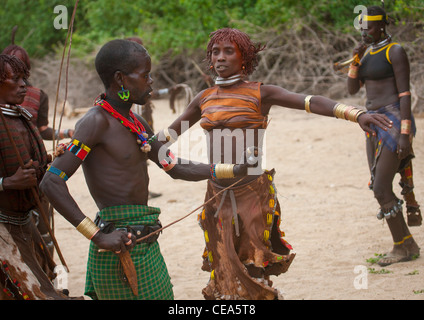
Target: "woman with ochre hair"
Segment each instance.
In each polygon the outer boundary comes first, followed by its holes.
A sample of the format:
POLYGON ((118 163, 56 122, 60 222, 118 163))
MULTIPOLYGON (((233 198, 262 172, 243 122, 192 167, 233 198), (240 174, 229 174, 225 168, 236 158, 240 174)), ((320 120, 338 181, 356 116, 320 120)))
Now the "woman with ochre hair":
MULTIPOLYGON (((271 106, 281 106, 358 122, 362 129, 374 135, 369 125, 374 124, 383 128, 391 126, 386 117, 379 115, 368 115, 359 109, 345 105, 321 96, 314 96, 294 93, 277 86, 247 81, 247 77, 252 74, 258 64, 258 55, 265 47, 253 43, 248 35, 236 29, 223 28, 212 33, 207 49, 207 59, 211 71, 217 76, 215 86, 200 92, 188 106, 184 113, 158 135, 173 143, 182 132, 182 122, 189 122, 188 128, 200 120, 200 125, 207 131, 208 154, 211 165, 211 178, 207 184, 206 200, 238 180, 230 175, 234 164, 255 159, 260 163, 263 134, 268 124, 268 116, 271 106), (227 163, 228 169, 222 164, 219 169, 212 163, 227 163), (247 147, 254 147, 251 153, 242 153, 247 147)), ((294 257, 291 245, 283 238, 284 234, 280 229, 281 213, 274 182, 274 170, 263 172, 260 165, 256 169, 252 169, 250 175, 237 185, 219 195, 213 202, 207 204, 198 218, 205 237, 206 246, 203 256, 204 261, 202 269, 210 272, 210 280, 202 293, 206 299, 276 299, 280 296, 269 279, 269 275, 278 275, 287 271, 294 257)))
MULTIPOLYGON (((55 130, 48 126, 49 104, 48 95, 41 89, 35 87, 27 80, 27 94, 21 106, 25 107, 33 116, 32 120, 39 130, 41 135, 44 140, 53 140, 53 136, 57 140, 68 138, 72 138, 74 130, 73 129, 55 130)), ((28 53, 25 49, 17 45, 12 44, 8 46, 3 50, 2 54, 12 55, 18 57, 23 62, 24 62, 28 70, 32 69, 28 53)))
MULTIPOLYGON (((31 121, 38 129, 43 140, 59 140, 73 137, 74 129, 57 129, 55 130, 49 126, 49 101, 48 96, 45 91, 32 85, 28 79, 26 79, 26 86, 27 92, 24 100, 20 105, 30 112, 32 116, 31 121)), ((27 52, 24 48, 14 44, 11 44, 4 49, 2 53, 8 55, 16 56, 19 59, 24 63, 29 71, 31 70, 31 65, 29 56, 27 52)), ((54 249, 53 242, 43 219, 39 219, 37 226, 41 233, 46 245, 53 255, 54 249)), ((50 216, 48 218, 50 222, 52 218, 52 212, 49 208, 49 204, 45 198, 43 198, 43 204, 45 212, 50 216)))
POLYGON ((38 192, 38 186, 47 168, 50 158, 47 154, 39 132, 31 120, 31 113, 20 106, 27 94, 26 80, 29 76, 29 71, 24 63, 15 56, 0 54, 0 211, 0 300, 69 299, 64 295, 54 288, 52 281, 56 276, 54 272, 56 265, 45 245, 43 240, 35 224, 34 210, 38 205, 38 200, 42 201, 44 195, 38 192))
POLYGON ((371 175, 370 186, 380 206, 380 210, 376 217, 387 221, 394 243, 392 251, 384 255, 378 262, 382 267, 397 262, 410 260, 419 255, 420 251, 409 230, 402 213, 403 201, 398 198, 393 191, 393 181, 396 173, 400 173, 401 177, 402 194, 406 202, 408 226, 421 226, 422 217, 413 192, 412 165, 412 159, 414 155, 412 147, 412 140, 416 130, 414 119, 411 109, 410 76, 410 68, 407 55, 403 47, 399 43, 393 42, 386 30, 388 23, 387 15, 383 8, 376 6, 367 7, 366 14, 362 15, 360 20, 362 38, 363 42, 356 47, 353 53, 359 59, 350 65, 348 76, 347 87, 350 94, 356 94, 364 84, 366 92, 366 107, 369 114, 384 114, 392 120, 393 126, 387 131, 376 129, 377 136, 367 136, 366 142, 367 154, 371 175))

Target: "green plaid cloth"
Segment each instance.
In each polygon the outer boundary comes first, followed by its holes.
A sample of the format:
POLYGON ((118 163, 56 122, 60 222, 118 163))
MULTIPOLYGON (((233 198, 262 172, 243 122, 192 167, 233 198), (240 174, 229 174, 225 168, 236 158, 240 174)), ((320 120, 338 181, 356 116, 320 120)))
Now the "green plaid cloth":
MULTIPOLYGON (((152 244, 141 243, 136 245, 131 251, 131 256, 137 271, 139 297, 134 296, 128 283, 123 280, 123 270, 118 256, 111 252, 98 252, 98 248, 92 241, 90 245, 87 266, 87 272, 85 290, 85 294, 96 300, 170 300, 174 298, 173 293, 172 286, 165 262, 161 253, 158 242, 150 243, 152 244)), ((105 208, 98 213, 102 220, 114 223, 117 228, 132 225, 156 225, 160 212, 160 208, 138 205, 123 205, 105 208)))

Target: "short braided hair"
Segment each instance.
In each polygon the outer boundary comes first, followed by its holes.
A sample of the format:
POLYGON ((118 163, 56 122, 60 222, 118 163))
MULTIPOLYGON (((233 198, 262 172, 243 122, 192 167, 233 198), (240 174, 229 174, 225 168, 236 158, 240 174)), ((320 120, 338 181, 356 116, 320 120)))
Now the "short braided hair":
POLYGON ((22 60, 26 65, 29 71, 31 69, 31 65, 28 53, 27 52, 24 48, 14 44, 13 44, 8 46, 3 50, 2 54, 12 55, 16 55, 16 53, 20 53, 22 57, 22 60))
POLYGON ((251 40, 249 36, 245 33, 237 29, 229 28, 222 28, 211 33, 209 42, 207 48, 206 59, 210 66, 211 64, 212 48, 214 44, 224 41, 234 42, 238 47, 241 53, 244 67, 245 67, 244 72, 247 76, 248 75, 252 74, 255 70, 258 64, 258 53, 266 47, 259 44, 254 44, 251 40))
POLYGON ((29 76, 29 71, 25 64, 20 59, 15 56, 3 54, 0 54, 0 83, 1 83, 8 79, 10 75, 7 69, 7 65, 9 65, 11 69, 14 74, 23 75, 26 80, 29 76))

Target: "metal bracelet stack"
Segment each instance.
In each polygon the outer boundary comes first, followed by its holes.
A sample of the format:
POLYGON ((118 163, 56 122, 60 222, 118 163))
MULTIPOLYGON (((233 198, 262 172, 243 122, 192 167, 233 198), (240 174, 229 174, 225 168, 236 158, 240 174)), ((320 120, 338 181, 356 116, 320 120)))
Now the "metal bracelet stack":
POLYGON ((362 110, 351 106, 344 105, 346 104, 337 103, 334 107, 333 109, 333 113, 336 118, 340 119, 349 120, 356 123, 358 118, 361 114, 366 113, 362 110))

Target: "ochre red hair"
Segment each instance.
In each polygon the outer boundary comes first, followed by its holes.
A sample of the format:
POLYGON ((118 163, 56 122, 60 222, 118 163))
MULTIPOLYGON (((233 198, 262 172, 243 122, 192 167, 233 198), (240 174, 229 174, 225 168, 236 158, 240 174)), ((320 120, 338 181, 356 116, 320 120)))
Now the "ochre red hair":
POLYGON ((7 68, 7 65, 9 65, 11 71, 16 75, 22 75, 26 80, 29 76, 29 72, 25 64, 25 63, 15 56, 11 55, 4 54, 0 54, 0 83, 4 82, 6 80, 11 77, 11 75, 7 68))
POLYGON ((220 42, 225 41, 234 42, 238 47, 241 53, 243 61, 244 71, 243 69, 244 74, 249 75, 253 73, 258 64, 258 53, 266 47, 259 44, 255 45, 247 34, 237 29, 229 28, 224 28, 215 31, 210 34, 210 39, 207 48, 207 55, 206 59, 209 65, 213 64, 211 61, 212 49, 213 45, 220 42))
POLYGON ((31 66, 29 56, 26 50, 23 48, 17 45, 12 44, 12 45, 7 46, 3 51, 2 54, 12 55, 15 56, 17 52, 21 53, 22 59, 22 60, 25 64, 28 70, 32 69, 31 68, 31 66))

